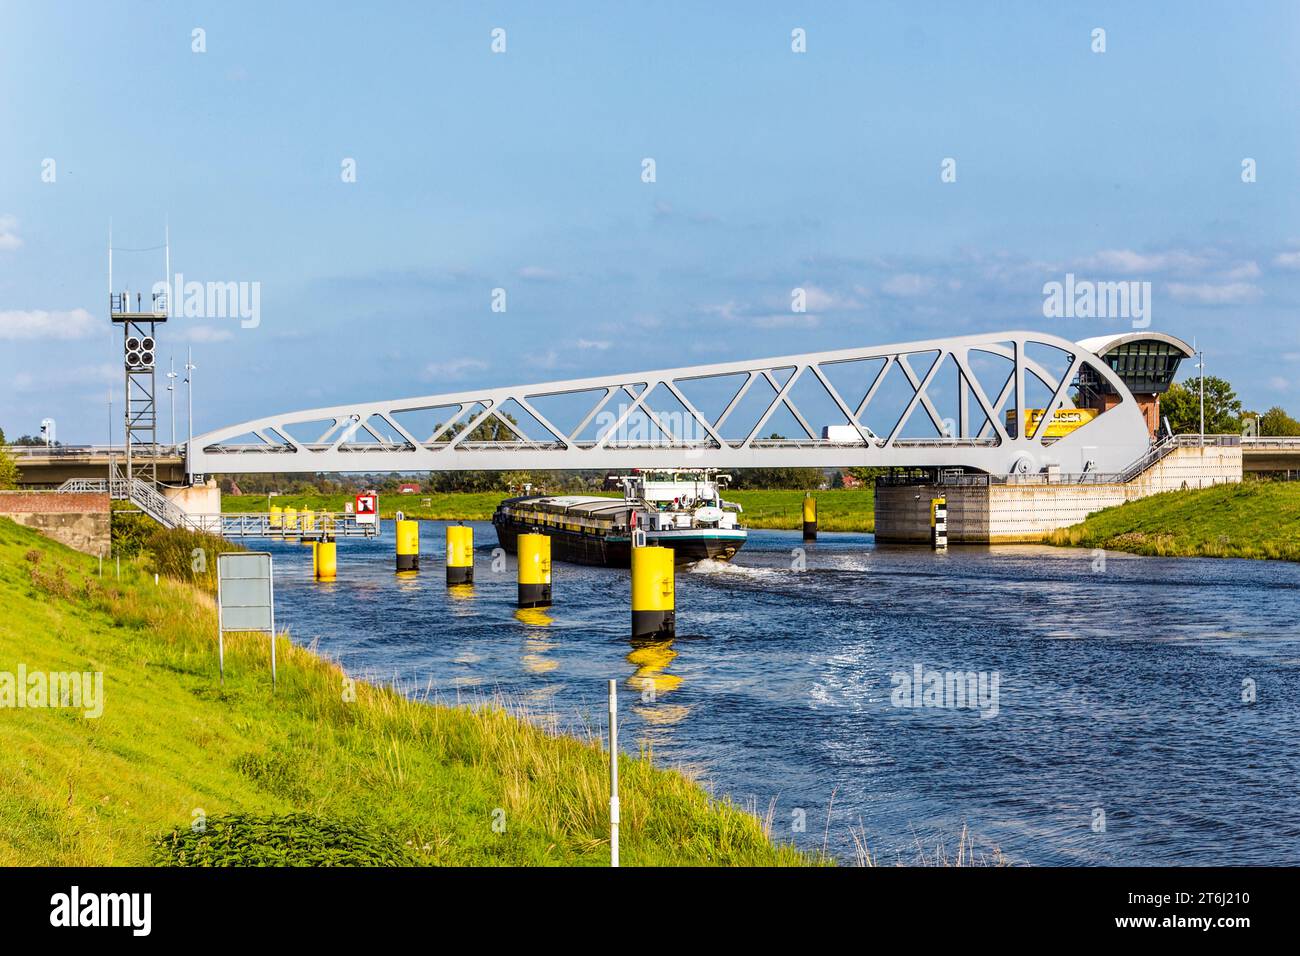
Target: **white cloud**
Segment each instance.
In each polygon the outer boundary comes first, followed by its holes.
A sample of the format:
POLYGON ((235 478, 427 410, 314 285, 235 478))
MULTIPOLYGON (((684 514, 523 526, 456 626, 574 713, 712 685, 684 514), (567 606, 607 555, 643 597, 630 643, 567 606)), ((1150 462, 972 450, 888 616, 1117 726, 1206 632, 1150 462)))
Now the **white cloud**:
POLYGON ((1174 300, 1204 305, 1230 305, 1243 304, 1255 301, 1263 294, 1258 287, 1248 283, 1231 283, 1222 285, 1169 283, 1166 288, 1174 300))
POLYGON ((1287 269, 1300 269, 1300 250, 1278 254, 1273 261, 1276 266, 1287 269))
POLYGON ((934 286, 934 281, 926 277, 912 273, 904 273, 892 277, 882 285, 882 290, 889 295, 899 297, 910 297, 922 295, 930 291, 934 286))
POLYGON ((807 309, 812 312, 820 312, 857 309, 862 308, 862 303, 854 295, 841 295, 813 285, 804 286, 807 309))
POLYGON ((191 342, 198 343, 215 343, 233 340, 233 331, 227 328, 221 328, 208 325, 197 325, 190 328, 186 334, 186 339, 191 342))
POLYGON ((1261 274, 1259 266, 1253 261, 1246 261, 1239 264, 1228 270, 1223 274, 1223 278, 1234 281, 1238 280, 1258 278, 1261 274))
POLYGON ((107 325, 96 321, 86 309, 74 309, 67 311, 25 310, 0 311, 0 340, 21 340, 52 339, 69 340, 85 338, 97 332, 107 332, 107 325))
POLYGON ((528 280, 543 281, 552 281, 559 278, 559 274, 552 270, 547 269, 540 266, 531 265, 523 267, 519 270, 518 274, 520 278, 528 280))
POLYGON ((803 328, 818 326, 820 320, 816 315, 805 313, 777 313, 768 315, 759 316, 752 319, 752 323, 757 327, 767 329, 796 327, 803 328))
POLYGON ((23 241, 17 234, 18 220, 11 215, 1 215, 0 220, 0 251, 13 251, 23 246, 23 241))
POLYGON ((70 388, 80 386, 120 386, 124 372, 120 365, 115 366, 105 362, 91 366, 82 366, 66 369, 56 368, 38 373, 20 372, 13 377, 12 384, 14 391, 19 393, 44 392, 52 388, 70 388))
POLYGON ((462 378, 471 373, 484 370, 488 367, 487 363, 481 360, 472 358, 460 358, 438 363, 430 363, 425 366, 424 373, 425 377, 431 379, 457 379, 462 378))
POLYGON ((577 348, 600 351, 605 351, 612 347, 612 342, 605 340, 590 340, 579 338, 576 343, 577 348))
POLYGON ((1170 271, 1193 271, 1207 268, 1210 264, 1205 257, 1184 251, 1176 250, 1159 253, 1140 253, 1127 249, 1112 249, 1101 251, 1080 261, 1079 265, 1083 268, 1126 274, 1151 273, 1170 271))

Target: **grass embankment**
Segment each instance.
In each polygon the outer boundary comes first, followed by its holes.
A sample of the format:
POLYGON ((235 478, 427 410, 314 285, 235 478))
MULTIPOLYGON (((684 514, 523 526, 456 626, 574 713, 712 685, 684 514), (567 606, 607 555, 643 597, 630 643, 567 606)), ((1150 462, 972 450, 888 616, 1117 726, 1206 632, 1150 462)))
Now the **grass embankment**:
MULTIPOLYGON (((250 635, 227 638, 225 686, 216 682, 215 613, 211 598, 185 581, 154 580, 148 557, 123 562, 120 582, 107 565, 100 580, 96 561, 0 518, 0 672, 103 672, 103 712, 97 720, 69 708, 0 708, 0 865, 111 865, 152 863, 593 864, 607 863, 607 760, 596 743, 556 737, 496 706, 456 708, 416 702, 388 689, 348 682, 341 668, 280 637, 278 648, 279 690, 271 695, 267 637, 250 635)), ((811 860, 788 846, 773 847, 756 818, 727 803, 714 802, 687 778, 626 755, 621 758, 622 855, 627 864, 802 864, 811 860)))
MULTIPOLYGON (((750 528, 787 530, 802 529, 802 503, 805 492, 797 490, 727 490, 724 497, 741 505, 744 510, 742 521, 750 528)), ((874 532, 874 493, 871 488, 859 489, 837 489, 812 492, 817 500, 818 531, 874 532)))
POLYGON ((1242 483, 1219 485, 1203 489, 1163 493, 1094 513, 1081 523, 1049 534, 1045 540, 1052 544, 1110 549, 1157 556, 1218 557, 1300 560, 1300 483, 1251 480, 1242 483))
MULTIPOLYGON (((509 495, 503 492, 389 495, 380 495, 380 517, 391 518, 396 510, 402 510, 407 517, 430 520, 489 520, 497 505, 509 495)), ((728 490, 723 497, 744 507, 743 521, 751 528, 796 530, 802 527, 802 502, 805 492, 796 490, 728 490)), ((869 489, 840 489, 817 492, 819 530, 870 532, 874 530, 873 491, 869 489)), ((354 499, 351 495, 287 494, 270 499, 271 504, 299 509, 341 511, 354 499)), ((269 509, 266 495, 223 496, 222 509, 226 512, 261 512, 269 509)))

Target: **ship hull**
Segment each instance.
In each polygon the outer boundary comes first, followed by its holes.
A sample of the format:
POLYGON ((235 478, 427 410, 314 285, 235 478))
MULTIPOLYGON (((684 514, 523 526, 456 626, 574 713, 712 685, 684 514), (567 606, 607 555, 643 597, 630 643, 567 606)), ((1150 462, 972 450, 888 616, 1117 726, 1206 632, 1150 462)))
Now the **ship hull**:
MULTIPOLYGON (((574 531, 553 527, 538 527, 498 514, 492 519, 500 545, 510 554, 516 553, 518 535, 522 533, 543 533, 551 539, 552 559, 569 563, 619 568, 630 567, 631 542, 627 533, 591 531, 574 531)), ((681 565, 707 559, 723 561, 731 560, 744 544, 747 534, 741 529, 697 529, 646 531, 646 544, 671 548, 675 551, 674 564, 681 565)))

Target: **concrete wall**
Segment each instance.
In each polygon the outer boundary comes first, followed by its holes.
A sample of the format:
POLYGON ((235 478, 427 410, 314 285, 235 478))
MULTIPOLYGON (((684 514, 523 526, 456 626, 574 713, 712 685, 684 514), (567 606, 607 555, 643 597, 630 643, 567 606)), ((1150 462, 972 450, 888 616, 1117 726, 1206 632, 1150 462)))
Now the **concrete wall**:
POLYGON ((218 515, 221 511, 221 491, 215 479, 209 479, 205 484, 179 487, 163 486, 162 491, 166 497, 189 514, 194 515, 218 515))
POLYGON ((61 494, 53 492, 19 492, 1 491, 0 496, 0 514, 77 550, 96 555, 109 553, 111 544, 111 524, 109 495, 105 494, 61 494))
POLYGON ((875 505, 876 541, 885 542, 929 543, 930 499, 943 496, 948 502, 948 534, 950 543, 991 543, 1041 540, 1046 532, 1078 523, 1095 511, 1166 491, 1191 489, 1242 480, 1241 446, 1178 447, 1137 478, 1127 483, 1073 484, 1067 476, 1058 481, 1044 482, 1041 477, 992 485, 939 485, 883 486, 876 489, 875 505))

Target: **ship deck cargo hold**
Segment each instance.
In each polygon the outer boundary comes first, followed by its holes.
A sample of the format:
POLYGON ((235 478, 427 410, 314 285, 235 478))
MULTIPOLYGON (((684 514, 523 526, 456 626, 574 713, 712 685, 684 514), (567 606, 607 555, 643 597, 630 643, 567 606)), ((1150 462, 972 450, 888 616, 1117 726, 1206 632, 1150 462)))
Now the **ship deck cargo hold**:
POLYGON ((520 496, 502 501, 492 519, 501 545, 508 553, 515 553, 518 534, 534 532, 546 534, 552 539, 552 558, 565 562, 612 567, 630 567, 633 532, 644 531, 646 544, 672 548, 678 565, 705 559, 728 560, 744 545, 748 532, 739 526, 723 527, 720 510, 699 510, 714 521, 702 520, 685 511, 659 511, 621 498, 562 495, 558 496, 520 496))

